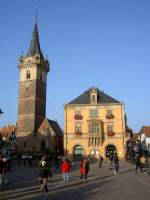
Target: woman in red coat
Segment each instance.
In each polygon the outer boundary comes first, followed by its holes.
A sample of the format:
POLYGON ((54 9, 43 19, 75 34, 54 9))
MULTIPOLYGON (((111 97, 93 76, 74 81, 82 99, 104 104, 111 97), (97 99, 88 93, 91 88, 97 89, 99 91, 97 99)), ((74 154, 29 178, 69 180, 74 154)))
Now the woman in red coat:
POLYGON ((80 178, 81 180, 84 176, 85 180, 87 180, 87 175, 89 171, 89 163, 86 158, 84 158, 81 163, 80 168, 81 175, 80 178))
POLYGON ((69 175, 70 167, 69 163, 67 159, 66 159, 62 162, 61 169, 61 170, 63 174, 63 180, 65 181, 69 181, 69 175))

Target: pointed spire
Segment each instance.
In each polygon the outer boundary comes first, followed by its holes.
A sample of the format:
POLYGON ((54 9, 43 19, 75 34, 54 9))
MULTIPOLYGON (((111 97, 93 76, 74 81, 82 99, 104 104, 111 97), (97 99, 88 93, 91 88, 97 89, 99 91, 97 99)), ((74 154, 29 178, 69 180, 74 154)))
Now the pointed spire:
POLYGON ((37 17, 37 8, 36 10, 36 16, 35 23, 32 35, 32 37, 29 50, 28 51, 27 56, 35 56, 36 54, 40 55, 41 58, 44 59, 43 56, 42 51, 41 53, 39 38, 38 32, 37 17))

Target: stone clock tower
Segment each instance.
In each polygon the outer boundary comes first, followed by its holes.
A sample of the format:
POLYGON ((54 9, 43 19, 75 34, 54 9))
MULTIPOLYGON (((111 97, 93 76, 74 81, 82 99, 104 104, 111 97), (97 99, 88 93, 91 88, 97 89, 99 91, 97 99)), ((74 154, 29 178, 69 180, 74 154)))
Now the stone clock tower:
POLYGON ((46 93, 47 79, 47 75, 49 71, 49 63, 47 59, 48 58, 44 58, 40 48, 40 47, 37 22, 36 20, 34 27, 31 42, 30 47, 26 56, 21 56, 19 59, 19 70, 20 74, 19 87, 18 112, 17 129, 17 137, 18 143, 17 145, 18 151, 25 151, 23 152, 33 151, 33 142, 35 145, 34 139, 37 133, 38 128, 46 117, 46 93))

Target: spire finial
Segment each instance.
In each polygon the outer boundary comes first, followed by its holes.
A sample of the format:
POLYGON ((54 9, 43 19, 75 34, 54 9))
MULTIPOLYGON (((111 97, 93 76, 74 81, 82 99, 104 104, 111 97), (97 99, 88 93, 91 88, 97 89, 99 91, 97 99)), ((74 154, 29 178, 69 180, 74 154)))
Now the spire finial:
POLYGON ((35 21, 37 24, 38 16, 38 6, 36 6, 35 9, 35 21))

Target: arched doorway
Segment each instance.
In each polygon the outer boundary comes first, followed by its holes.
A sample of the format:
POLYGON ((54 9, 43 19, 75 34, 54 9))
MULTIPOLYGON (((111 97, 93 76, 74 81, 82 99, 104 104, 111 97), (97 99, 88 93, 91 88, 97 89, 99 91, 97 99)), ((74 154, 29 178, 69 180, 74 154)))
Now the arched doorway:
POLYGON ((117 150, 115 146, 111 144, 109 145, 107 145, 106 148, 106 157, 109 157, 110 155, 114 155, 114 153, 117 153, 117 150))
POLYGON ((73 153, 74 157, 82 157, 84 154, 84 150, 82 146, 80 145, 76 145, 74 148, 73 153))
POLYGON ((44 139, 42 139, 41 142, 41 151, 43 152, 46 148, 46 143, 44 139))

